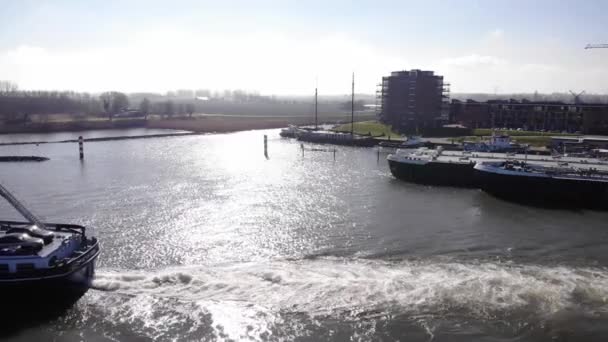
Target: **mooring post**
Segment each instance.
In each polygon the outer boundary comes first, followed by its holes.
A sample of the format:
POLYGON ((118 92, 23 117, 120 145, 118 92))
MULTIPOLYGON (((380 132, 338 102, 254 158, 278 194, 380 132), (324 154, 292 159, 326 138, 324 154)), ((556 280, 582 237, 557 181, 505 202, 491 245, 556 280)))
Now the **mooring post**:
POLYGON ((377 150, 377 163, 379 163, 380 159, 380 147, 378 147, 377 150))
POLYGON ((264 135, 264 154, 267 159, 270 157, 268 157, 267 144, 267 135, 264 135))
POLYGON ((305 150, 303 143, 301 143, 300 148, 301 146, 302 156, 303 158, 304 156, 304 148, 305 150))
POLYGON ((83 137, 81 136, 80 135, 78 139, 79 149, 79 154, 80 160, 82 160, 84 159, 83 142, 83 137))
POLYGON ((336 159, 336 150, 334 147, 333 152, 333 158, 335 162, 336 159))

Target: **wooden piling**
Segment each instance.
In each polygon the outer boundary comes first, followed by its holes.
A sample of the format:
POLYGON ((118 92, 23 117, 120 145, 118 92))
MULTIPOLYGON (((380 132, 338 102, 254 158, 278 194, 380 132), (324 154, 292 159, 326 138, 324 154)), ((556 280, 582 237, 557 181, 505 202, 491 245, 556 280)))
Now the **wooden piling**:
POLYGON ((264 135, 264 154, 267 160, 268 159, 269 159, 267 148, 267 135, 264 135))
POLYGON ((79 154, 80 160, 82 160, 84 159, 83 142, 84 141, 82 136, 79 136, 78 140, 79 150, 79 154))

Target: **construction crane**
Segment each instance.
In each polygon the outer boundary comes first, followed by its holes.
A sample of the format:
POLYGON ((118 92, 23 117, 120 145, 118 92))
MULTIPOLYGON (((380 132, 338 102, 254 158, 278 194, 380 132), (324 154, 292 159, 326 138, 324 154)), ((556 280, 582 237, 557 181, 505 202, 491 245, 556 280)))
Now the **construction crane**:
POLYGON ((585 48, 586 49, 591 49, 604 48, 608 48, 608 44, 587 44, 585 48))

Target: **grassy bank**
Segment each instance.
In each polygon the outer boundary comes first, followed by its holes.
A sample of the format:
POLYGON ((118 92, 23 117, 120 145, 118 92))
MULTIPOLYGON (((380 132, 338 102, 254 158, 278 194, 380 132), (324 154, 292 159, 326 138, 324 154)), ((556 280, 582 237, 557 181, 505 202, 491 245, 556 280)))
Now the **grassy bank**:
MULTIPOLYGON (((506 130, 495 130, 495 132, 499 134, 503 134, 515 137, 519 136, 534 137, 541 136, 539 137, 562 136, 578 136, 579 134, 564 133, 550 132, 528 131, 506 130)), ((492 129, 483 128, 473 129, 473 136, 488 136, 492 135, 492 129)))
MULTIPOLYGON (((153 114, 146 120, 142 119, 116 118, 111 121, 106 118, 79 119, 68 116, 58 116, 57 120, 50 120, 43 122, 38 121, 23 124, 5 125, 0 124, 0 134, 17 133, 39 133, 112 129, 135 128, 153 128, 185 130, 195 132, 228 132, 244 130, 279 128, 286 127, 291 124, 296 125, 310 125, 315 123, 313 115, 307 116, 284 115, 280 116, 228 115, 217 115, 213 116, 201 114, 195 114, 193 118, 176 116, 169 118, 161 118, 153 114)), ((320 123, 338 123, 346 121, 347 116, 341 112, 336 114, 325 114, 319 118, 320 123)), ((375 114, 364 113, 359 115, 364 119, 373 119, 375 114)))
POLYGON ((106 119, 103 120, 59 121, 39 122, 15 125, 0 125, 0 134, 23 133, 36 133, 59 132, 83 131, 90 130, 119 129, 135 128, 146 127, 146 120, 140 119, 116 119, 111 121, 106 119))
MULTIPOLYGON (((357 134, 363 134, 361 135, 371 134, 372 136, 376 136, 391 137, 391 139, 400 139, 401 135, 393 131, 390 126, 381 123, 377 121, 363 121, 359 122, 354 122, 354 132, 357 134)), ((351 132, 351 124, 349 123, 335 127, 334 130, 340 132, 351 132)))
MULTIPOLYGON (((305 116, 278 116, 274 117, 270 116, 261 117, 241 115, 243 116, 197 116, 191 119, 187 118, 178 118, 158 120, 148 120, 147 128, 159 128, 185 130, 195 132, 228 132, 259 129, 283 128, 289 125, 310 125, 314 124, 314 117, 305 116)), ((335 123, 345 120, 344 115, 338 114, 336 115, 328 115, 320 119, 320 123, 335 123)))
MULTIPOLYGON (((514 139, 515 142, 522 144, 528 144, 535 147, 543 147, 549 145, 551 140, 551 136, 516 136, 514 139)), ((454 141, 462 143, 464 141, 469 141, 478 142, 482 141, 482 135, 472 136, 459 137, 453 138, 454 141)))
MULTIPOLYGON (((508 135, 512 137, 517 143, 530 145, 536 147, 544 147, 550 145, 552 135, 553 136, 580 136, 578 134, 551 132, 528 131, 506 130, 495 130, 496 133, 508 135)), ((473 129, 473 136, 469 136, 457 138, 455 140, 461 142, 465 140, 470 141, 480 141, 482 137, 487 137, 492 135, 492 129, 473 129)))

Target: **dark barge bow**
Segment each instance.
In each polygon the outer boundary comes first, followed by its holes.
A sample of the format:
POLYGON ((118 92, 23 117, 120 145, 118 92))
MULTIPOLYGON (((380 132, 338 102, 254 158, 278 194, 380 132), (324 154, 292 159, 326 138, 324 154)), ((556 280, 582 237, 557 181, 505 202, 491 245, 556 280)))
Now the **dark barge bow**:
MULTIPOLYGON (((100 253, 100 247, 96 238, 87 237, 83 226, 71 224, 65 224, 45 223, 45 227, 56 234, 56 236, 68 238, 60 242, 60 248, 70 249, 74 247, 64 258, 58 258, 61 254, 53 255, 52 251, 47 257, 41 253, 37 256, 42 260, 34 262, 32 256, 14 254, 11 259, 0 253, 0 288, 3 293, 9 292, 26 292, 38 287, 44 292, 49 291, 56 295, 60 294, 81 296, 91 285, 95 271, 95 262, 100 253), (38 269, 37 266, 46 261, 47 267, 38 269)), ((30 226, 30 222, 6 221, 0 221, 0 231, 6 232, 14 229, 30 226)))
POLYGON ((101 251, 97 239, 88 237, 84 225, 44 223, 30 211, 7 190, 4 186, 0 185, 0 196, 7 200, 27 221, 0 221, 0 290, 7 300, 18 299, 20 305, 35 310, 43 305, 71 304, 86 292, 91 285, 94 276, 96 259, 101 251))
POLYGON ((474 161, 466 158, 452 162, 439 159, 441 151, 429 150, 423 148, 411 153, 405 153, 399 150, 394 154, 389 155, 387 159, 391 173, 398 179, 410 182, 428 185, 450 186, 470 188, 476 186, 474 175, 474 161))

